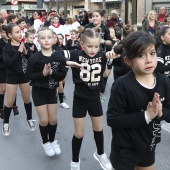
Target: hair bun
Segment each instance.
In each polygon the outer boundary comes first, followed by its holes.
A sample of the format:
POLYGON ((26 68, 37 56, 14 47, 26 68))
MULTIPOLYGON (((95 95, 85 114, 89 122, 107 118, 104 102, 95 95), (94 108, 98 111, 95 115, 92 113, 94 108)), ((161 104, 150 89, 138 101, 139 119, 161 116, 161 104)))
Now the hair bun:
POLYGON ((1 26, 3 31, 7 31, 7 25, 3 25, 1 26))
POLYGON ((113 48, 115 53, 117 54, 121 54, 123 51, 123 45, 121 44, 117 44, 119 45, 115 45, 114 48, 113 48))
POLYGON ((101 33, 99 32, 101 32, 101 28, 99 27, 94 27, 93 29, 97 32, 101 33))
POLYGON ((77 29, 78 33, 83 33, 85 31, 85 27, 83 26, 78 26, 77 29))

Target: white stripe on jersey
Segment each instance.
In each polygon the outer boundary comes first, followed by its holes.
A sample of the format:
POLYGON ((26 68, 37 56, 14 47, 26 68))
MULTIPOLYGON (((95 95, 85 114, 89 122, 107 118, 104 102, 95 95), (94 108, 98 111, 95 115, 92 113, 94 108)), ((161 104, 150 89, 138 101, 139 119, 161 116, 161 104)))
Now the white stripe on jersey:
POLYGON ((158 61, 164 64, 164 59, 160 57, 157 57, 157 61, 158 61))
POLYGON ((63 50, 64 52, 64 56, 69 59, 70 59, 70 52, 67 50, 63 50))

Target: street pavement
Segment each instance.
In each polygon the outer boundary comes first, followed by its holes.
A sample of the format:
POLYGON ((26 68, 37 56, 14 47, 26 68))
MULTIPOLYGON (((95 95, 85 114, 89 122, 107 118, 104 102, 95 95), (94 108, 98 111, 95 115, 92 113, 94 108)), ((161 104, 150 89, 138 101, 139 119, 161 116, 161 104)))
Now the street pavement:
MULTIPOLYGON (((65 101, 70 107, 70 109, 64 109, 59 107, 58 112, 58 127, 56 137, 60 145, 62 153, 59 156, 49 157, 46 156, 41 145, 41 139, 39 129, 38 116, 33 105, 33 118, 37 120, 36 124, 37 128, 35 132, 30 132, 26 120, 26 116, 24 106, 21 95, 20 90, 17 91, 17 103, 19 107, 20 114, 18 117, 14 117, 12 112, 10 119, 10 130, 11 132, 9 137, 6 137, 0 133, 0 170, 70 170, 71 150, 71 144, 73 133, 72 108, 72 104, 73 92, 74 86, 72 82, 71 70, 69 68, 69 72, 66 79, 65 93, 66 97, 67 97, 65 101)), ((91 122, 89 115, 86 118, 85 133, 80 154, 81 164, 81 170, 102 170, 99 164, 93 157, 93 153, 95 152, 96 148, 94 140, 91 122)), ((161 143, 157 145, 156 154, 156 170, 170 170, 170 134, 162 129, 162 139, 161 143)), ((106 102, 102 104, 104 113, 103 120, 104 127, 105 147, 105 151, 108 156, 110 152, 111 135, 111 131, 106 122, 106 111, 110 93, 110 89, 113 82, 112 74, 110 76, 107 83, 106 94, 106 102)), ((2 120, 1 122, 1 128, 2 126, 2 120)))

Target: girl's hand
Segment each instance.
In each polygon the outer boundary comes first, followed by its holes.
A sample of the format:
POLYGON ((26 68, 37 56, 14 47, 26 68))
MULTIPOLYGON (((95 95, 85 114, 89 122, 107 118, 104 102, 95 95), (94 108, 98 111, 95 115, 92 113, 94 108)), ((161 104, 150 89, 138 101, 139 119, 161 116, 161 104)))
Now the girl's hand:
POLYGON ((100 43, 103 44, 105 43, 105 40, 103 39, 101 39, 100 43))
POLYGON ((51 63, 47 64, 47 68, 49 71, 49 73, 47 74, 52 75, 53 70, 51 68, 51 64, 49 64, 51 63))
POLYGON ((80 64, 76 62, 70 61, 66 61, 66 65, 70 66, 71 67, 79 68, 83 69, 83 66, 80 64))
POLYGON ((23 54, 26 55, 28 54, 26 49, 24 44, 23 49, 23 54))
POLYGON ((106 52, 106 58, 108 58, 109 60, 109 58, 113 59, 121 57, 120 56, 120 54, 117 54, 113 51, 110 51, 106 52))
POLYGON ((158 114, 160 108, 159 104, 160 106, 159 102, 160 102, 159 98, 159 94, 157 93, 155 93, 152 101, 153 102, 149 102, 147 108, 146 113, 149 119, 151 120, 155 118, 158 114))
POLYGON ((160 99, 159 97, 158 107, 159 105, 158 109, 158 113, 157 117, 162 117, 163 114, 162 109, 162 104, 160 100, 160 99))
POLYGON ((43 71, 43 75, 46 76, 50 75, 49 74, 49 71, 48 64, 45 64, 43 71))
POLYGON ((18 50, 19 51, 22 53, 24 49, 24 43, 22 41, 21 43, 18 50))
POLYGON ((30 48, 30 50, 34 52, 34 46, 33 44, 30 48))

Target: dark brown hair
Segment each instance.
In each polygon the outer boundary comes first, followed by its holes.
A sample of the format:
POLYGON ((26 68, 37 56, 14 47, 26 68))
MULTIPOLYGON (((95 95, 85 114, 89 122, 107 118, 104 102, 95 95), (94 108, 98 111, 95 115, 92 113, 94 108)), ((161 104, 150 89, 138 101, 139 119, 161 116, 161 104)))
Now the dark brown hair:
POLYGON ((135 31, 137 32, 133 32, 128 35, 127 36, 123 41, 122 44, 118 44, 114 49, 115 53, 120 54, 123 52, 124 52, 126 57, 130 59, 133 59, 137 57, 151 45, 154 45, 156 50, 157 47, 155 39, 149 34, 145 32, 141 31, 135 31))
POLYGON ((13 23, 10 23, 6 25, 2 25, 2 31, 3 29, 6 33, 9 38, 8 34, 12 34, 12 31, 15 26, 19 26, 18 25, 13 23))

